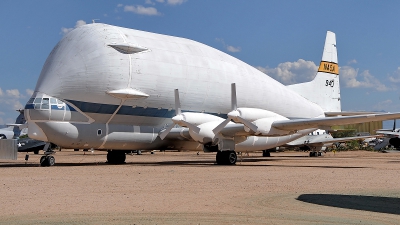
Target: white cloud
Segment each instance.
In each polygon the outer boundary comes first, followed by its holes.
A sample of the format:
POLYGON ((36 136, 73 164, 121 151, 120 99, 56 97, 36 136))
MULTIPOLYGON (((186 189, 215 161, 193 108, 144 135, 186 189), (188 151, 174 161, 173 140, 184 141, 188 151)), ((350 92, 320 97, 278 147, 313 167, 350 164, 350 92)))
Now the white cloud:
POLYGON ((393 82, 394 83, 400 83, 400 67, 398 67, 396 71, 392 73, 394 74, 391 76, 389 76, 389 81, 393 82))
POLYGON ((0 97, 3 96, 3 92, 1 88, 0 89, 0 97))
POLYGON ((282 83, 286 85, 297 83, 306 82, 312 80, 315 76, 318 68, 313 61, 307 61, 303 59, 299 59, 298 61, 294 62, 287 62, 281 63, 275 68, 269 68, 268 66, 264 67, 256 67, 261 71, 267 74, 282 83))
POLYGON ((29 97, 33 95, 34 91, 30 89, 27 89, 25 90, 28 96, 29 97))
POLYGON ((13 108, 15 110, 23 109, 25 107, 18 101, 14 101, 13 108))
POLYGON ((145 0, 145 4, 155 5, 154 1, 153 3, 152 1, 153 0, 145 0))
POLYGON ((167 0, 167 3, 171 5, 178 5, 182 4, 188 0, 167 0))
POLYGON ((8 97, 19 99, 21 97, 22 97, 19 92, 20 91, 16 89, 12 89, 10 90, 6 90, 7 96, 10 96, 8 97))
POLYGON ((366 70, 360 73, 359 74, 359 69, 356 69, 350 66, 344 66, 340 68, 340 72, 341 82, 343 82, 344 83, 346 87, 355 88, 371 88, 376 90, 377 91, 387 91, 391 90, 387 86, 383 84, 368 71, 370 70, 366 70))
POLYGON ((83 25, 88 24, 83 20, 78 20, 76 23, 74 28, 68 28, 62 27, 61 30, 62 34, 64 34, 64 35, 69 32, 75 28, 79 27, 83 25))
POLYGON ((386 100, 379 102, 371 107, 375 111, 382 111, 389 112, 395 110, 396 110, 394 106, 398 107, 393 103, 393 101, 389 99, 387 100, 386 100))
POLYGON ((127 12, 132 12, 136 14, 152 16, 158 15, 162 15, 157 11, 157 9, 153 7, 146 7, 139 5, 136 6, 132 5, 125 5, 124 7, 124 11, 127 12))
POLYGON ((347 65, 348 64, 349 65, 358 63, 357 62, 357 60, 355 59, 348 61, 347 65))
POLYGON ((240 52, 241 50, 241 48, 240 47, 236 47, 229 45, 226 44, 224 40, 225 39, 220 38, 216 38, 216 42, 217 41, 223 44, 224 47, 227 51, 232 52, 240 52))
POLYGON ((122 4, 118 4, 117 7, 122 7, 124 5, 122 4))
POLYGON ((241 48, 239 47, 229 46, 229 45, 226 47, 227 51, 232 52, 240 52, 241 50, 241 48))

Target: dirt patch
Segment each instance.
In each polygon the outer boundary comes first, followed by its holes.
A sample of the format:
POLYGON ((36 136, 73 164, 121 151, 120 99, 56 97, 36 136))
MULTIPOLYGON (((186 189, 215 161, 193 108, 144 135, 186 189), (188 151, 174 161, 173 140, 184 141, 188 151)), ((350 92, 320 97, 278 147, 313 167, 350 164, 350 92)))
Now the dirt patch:
POLYGON ((237 166, 223 166, 215 165, 215 153, 189 152, 144 153, 140 155, 127 155, 126 165, 107 165, 105 152, 75 152, 70 149, 55 153, 56 167, 39 167, 39 155, 31 154, 28 162, 24 162, 25 154, 19 153, 17 161, 0 161, 1 190, 0 195, 1 200, 0 223, 5 224, 175 224, 334 224, 396 224, 400 217, 400 153, 382 153, 361 151, 329 153, 322 157, 309 158, 307 153, 295 152, 272 153, 270 157, 261 157, 261 153, 252 153, 244 158, 239 156, 237 166))

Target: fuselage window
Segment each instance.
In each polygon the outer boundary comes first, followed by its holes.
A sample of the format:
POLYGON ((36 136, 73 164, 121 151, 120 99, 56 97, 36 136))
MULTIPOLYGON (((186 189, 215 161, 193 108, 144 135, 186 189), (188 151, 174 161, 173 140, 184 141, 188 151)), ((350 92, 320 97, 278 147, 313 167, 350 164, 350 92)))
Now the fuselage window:
POLYGON ((102 130, 100 129, 97 130, 97 134, 99 137, 102 133, 102 130))
POLYGON ((52 105, 56 105, 57 104, 57 100, 54 98, 50 98, 50 102, 52 105))
POLYGON ((42 102, 41 109, 49 109, 49 98, 43 98, 42 102))

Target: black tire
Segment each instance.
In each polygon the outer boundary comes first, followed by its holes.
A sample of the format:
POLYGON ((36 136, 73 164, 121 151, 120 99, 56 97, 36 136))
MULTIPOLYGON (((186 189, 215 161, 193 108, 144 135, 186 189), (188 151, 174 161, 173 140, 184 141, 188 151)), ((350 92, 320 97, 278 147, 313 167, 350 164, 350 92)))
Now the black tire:
POLYGON ((218 165, 232 165, 236 164, 237 160, 237 155, 235 151, 218 151, 216 155, 216 161, 218 165))
POLYGON ((323 153, 319 152, 318 151, 317 156, 322 156, 322 154, 323 153))
POLYGON ((42 156, 40 159, 40 166, 45 167, 49 166, 48 165, 48 159, 47 161, 46 156, 42 156))
POLYGON ((79 151, 79 149, 74 149, 74 151, 79 151))
POLYGON ((54 166, 55 164, 55 158, 52 156, 47 156, 48 166, 54 166))
POLYGON ((314 157, 315 156, 315 152, 310 152, 309 155, 310 157, 314 157))
POLYGON ((270 152, 267 150, 263 150, 263 152, 262 156, 265 157, 270 157, 270 152))
POLYGON ((34 152, 33 150, 34 154, 39 154, 39 150, 34 150, 34 152))
POLYGON ((217 151, 216 158, 216 163, 219 165, 223 165, 224 164, 223 161, 223 152, 219 151, 217 151))
POLYGON ((121 164, 125 163, 126 157, 126 155, 124 151, 109 151, 107 155, 107 162, 110 164, 121 164))
POLYGON ((227 151, 226 156, 227 154, 226 161, 227 165, 232 165, 236 164, 237 160, 237 155, 235 151, 227 151))

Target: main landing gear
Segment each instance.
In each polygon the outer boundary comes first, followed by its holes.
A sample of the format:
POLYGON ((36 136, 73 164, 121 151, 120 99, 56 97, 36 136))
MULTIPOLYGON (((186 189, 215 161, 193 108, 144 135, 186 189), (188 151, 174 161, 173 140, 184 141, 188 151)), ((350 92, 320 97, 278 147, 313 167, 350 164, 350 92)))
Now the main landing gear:
POLYGON ((317 157, 322 156, 322 153, 320 152, 311 151, 309 154, 310 157, 317 157))
POLYGON ((216 155, 216 161, 218 165, 232 165, 236 164, 237 160, 237 155, 235 151, 230 150, 228 151, 218 151, 216 155))
POLYGON ((121 164, 125 163, 126 157, 125 151, 121 151, 115 150, 116 151, 110 150, 109 149, 107 156, 107 162, 110 164, 121 164))
POLYGON ((45 167, 54 166, 55 164, 55 160, 54 156, 51 155, 55 153, 54 152, 52 149, 52 144, 50 143, 46 143, 43 150, 45 155, 40 158, 40 166, 45 167))

